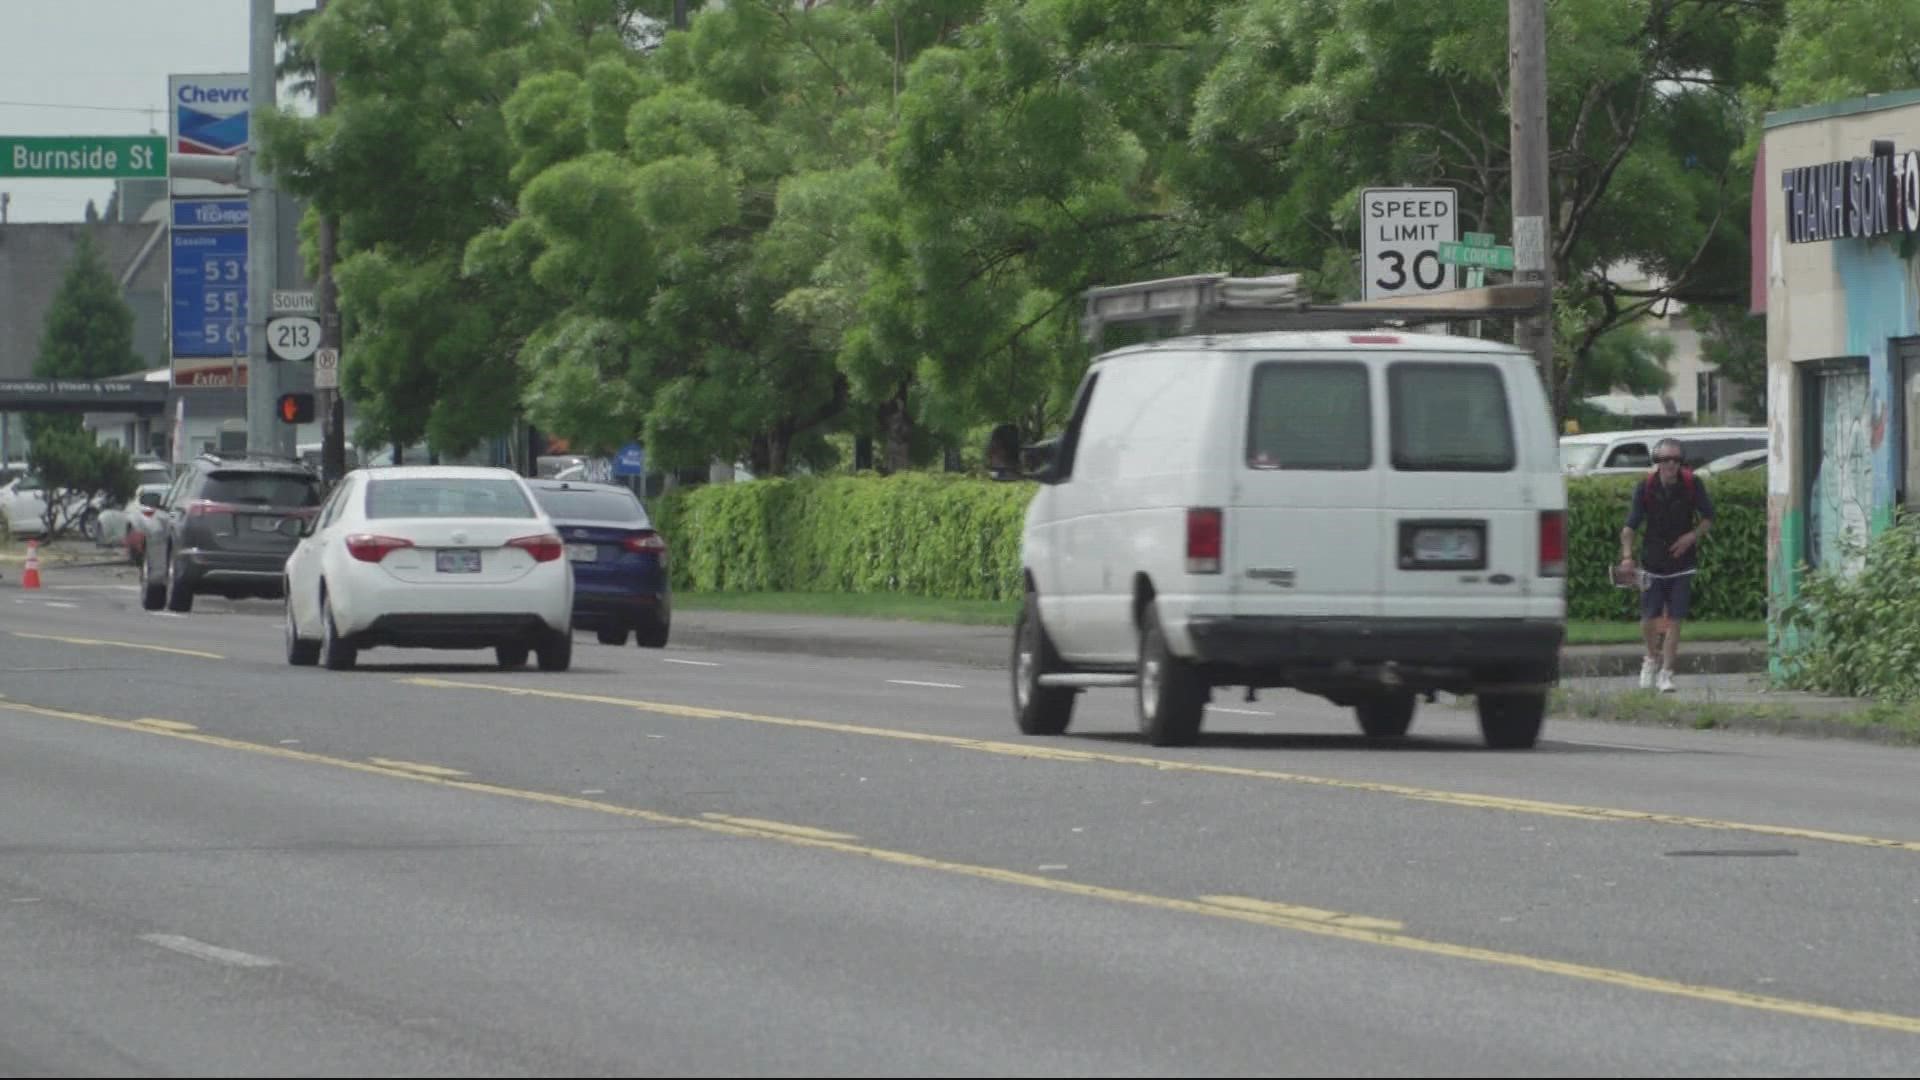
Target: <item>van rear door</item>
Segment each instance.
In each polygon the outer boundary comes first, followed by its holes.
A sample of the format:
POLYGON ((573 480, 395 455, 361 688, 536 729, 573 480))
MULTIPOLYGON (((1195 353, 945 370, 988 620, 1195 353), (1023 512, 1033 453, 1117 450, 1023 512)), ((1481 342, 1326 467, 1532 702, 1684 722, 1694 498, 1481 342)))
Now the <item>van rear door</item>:
POLYGON ((1529 400, 1509 379, 1533 376, 1516 365, 1468 353, 1414 355, 1389 359, 1384 366, 1387 459, 1381 471, 1382 511, 1375 526, 1384 577, 1383 614, 1390 617, 1425 618, 1517 617, 1523 615, 1539 569, 1541 520, 1522 450, 1529 429, 1516 412, 1516 403, 1529 400))
POLYGON ((1366 360, 1280 355, 1255 360, 1248 378, 1248 423, 1237 466, 1236 497, 1224 513, 1224 550, 1236 614, 1284 616, 1378 616, 1383 556, 1379 543, 1380 464, 1376 447, 1377 381, 1366 360))

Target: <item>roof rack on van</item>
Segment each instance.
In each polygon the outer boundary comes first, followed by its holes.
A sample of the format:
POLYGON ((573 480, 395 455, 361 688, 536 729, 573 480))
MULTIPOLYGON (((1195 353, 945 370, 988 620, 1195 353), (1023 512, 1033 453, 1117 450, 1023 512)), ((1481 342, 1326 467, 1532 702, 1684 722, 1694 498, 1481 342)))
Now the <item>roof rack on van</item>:
POLYGON ((1360 330, 1524 315, 1536 309, 1541 291, 1537 285, 1503 285, 1379 301, 1331 305, 1309 303, 1297 273, 1240 279, 1217 273, 1168 278, 1087 290, 1081 329, 1097 350, 1107 326, 1144 323, 1180 334, 1297 330, 1360 330))

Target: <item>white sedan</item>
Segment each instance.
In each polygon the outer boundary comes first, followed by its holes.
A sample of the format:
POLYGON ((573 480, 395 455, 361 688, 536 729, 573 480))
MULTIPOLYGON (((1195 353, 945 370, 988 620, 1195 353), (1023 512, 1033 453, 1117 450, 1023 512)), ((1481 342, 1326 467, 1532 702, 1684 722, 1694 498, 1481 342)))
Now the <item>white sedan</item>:
POLYGON ((289 663, 352 669, 360 650, 378 646, 453 649, 493 648, 502 667, 521 667, 533 652, 542 671, 566 671, 571 661, 572 571, 557 531, 520 477, 507 469, 457 466, 405 466, 356 470, 341 480, 286 562, 286 643, 289 663))

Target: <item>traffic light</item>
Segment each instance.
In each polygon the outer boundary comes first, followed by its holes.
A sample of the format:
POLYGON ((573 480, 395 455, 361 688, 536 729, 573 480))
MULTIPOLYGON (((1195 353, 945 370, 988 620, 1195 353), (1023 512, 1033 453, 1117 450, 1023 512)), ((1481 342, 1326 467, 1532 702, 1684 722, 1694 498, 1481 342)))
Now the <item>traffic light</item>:
POLYGON ((277 403, 277 416, 281 422, 289 424, 302 424, 312 422, 314 415, 314 396, 310 393, 288 393, 280 396, 277 403))

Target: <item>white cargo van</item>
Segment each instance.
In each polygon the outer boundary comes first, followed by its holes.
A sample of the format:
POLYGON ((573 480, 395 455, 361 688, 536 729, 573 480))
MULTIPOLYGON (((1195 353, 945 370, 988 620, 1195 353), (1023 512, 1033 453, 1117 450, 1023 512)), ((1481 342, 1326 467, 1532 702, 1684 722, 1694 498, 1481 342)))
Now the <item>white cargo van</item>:
MULTIPOLYGON (((1406 734, 1420 693, 1475 694, 1484 741, 1493 747, 1524 748, 1535 743, 1558 667, 1565 626, 1566 496, 1549 407, 1529 355, 1509 346, 1461 337, 1360 329, 1192 334, 1104 353, 1083 377, 1064 433, 1032 462, 1040 485, 1027 510, 1021 547, 1026 593, 1012 655, 1013 702, 1019 728, 1031 735, 1064 733, 1079 692, 1101 686, 1134 686, 1140 730, 1155 745, 1184 744, 1196 738, 1213 687, 1292 687, 1354 708, 1363 733, 1380 739, 1406 734)), ((1157 292, 1124 306, 1144 311, 1197 303, 1181 323, 1249 325, 1262 304, 1233 305, 1220 298, 1233 279, 1207 276, 1090 293, 1089 308, 1129 289, 1157 292), (1201 298, 1182 302, 1177 285, 1201 298)))

